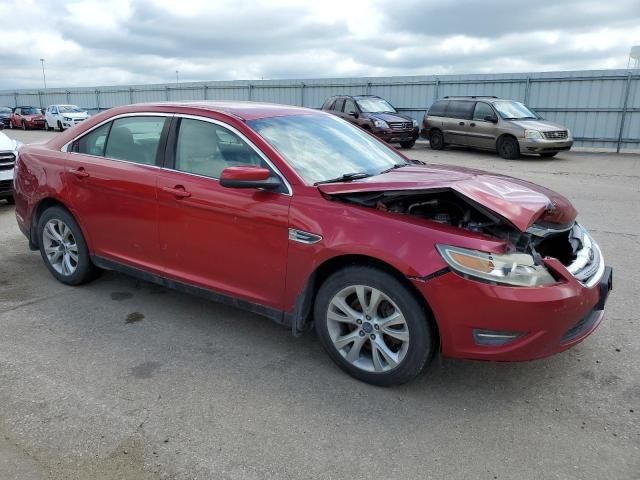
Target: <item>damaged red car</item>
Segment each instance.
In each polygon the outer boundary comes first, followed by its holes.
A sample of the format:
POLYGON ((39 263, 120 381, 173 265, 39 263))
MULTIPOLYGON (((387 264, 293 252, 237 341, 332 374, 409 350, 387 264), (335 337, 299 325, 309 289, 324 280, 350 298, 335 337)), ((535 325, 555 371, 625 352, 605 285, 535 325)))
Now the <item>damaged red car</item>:
POLYGON ((391 147, 343 120, 319 111, 268 104, 204 102, 145 104, 109 109, 44 144, 23 146, 16 162, 15 193, 17 221, 31 248, 39 251, 49 272, 62 283, 77 285, 91 280, 105 268, 253 311, 290 328, 295 335, 314 327, 324 348, 336 364, 356 378, 379 386, 407 382, 423 371, 434 355, 480 360, 521 361, 544 357, 564 350, 586 338, 601 322, 613 275, 595 241, 576 220, 577 212, 568 200, 556 192, 522 180, 469 169, 424 164, 410 160, 391 147))

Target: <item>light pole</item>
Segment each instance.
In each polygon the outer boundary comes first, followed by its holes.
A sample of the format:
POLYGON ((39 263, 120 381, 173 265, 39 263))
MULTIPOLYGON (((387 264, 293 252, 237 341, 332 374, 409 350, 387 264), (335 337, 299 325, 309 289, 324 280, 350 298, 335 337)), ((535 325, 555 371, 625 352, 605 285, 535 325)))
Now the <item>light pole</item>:
POLYGON ((40 62, 41 60, 43 78, 44 88, 46 89, 47 87, 46 82, 45 69, 44 65, 45 59, 41 57, 40 62))
POLYGON ((176 84, 179 84, 179 70, 177 70, 175 71, 176 75, 176 84))

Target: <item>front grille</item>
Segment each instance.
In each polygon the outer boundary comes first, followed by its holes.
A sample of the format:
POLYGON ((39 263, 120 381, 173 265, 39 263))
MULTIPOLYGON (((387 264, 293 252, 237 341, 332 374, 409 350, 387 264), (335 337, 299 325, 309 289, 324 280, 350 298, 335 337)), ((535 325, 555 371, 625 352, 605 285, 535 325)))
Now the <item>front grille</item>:
POLYGON ((566 130, 560 130, 558 131, 549 131, 543 132, 544 135, 546 139, 552 140, 556 140, 567 139, 568 135, 568 131, 566 130))
POLYGON ((3 180, 5 181, 0 181, 0 193, 4 193, 9 192, 12 190, 12 180, 3 180))
POLYGON ((402 130, 411 129, 413 125, 412 122, 392 122, 388 125, 394 130, 402 130))
POLYGON ((11 152, 0 152, 0 171, 5 170, 9 170, 14 168, 15 160, 15 155, 11 152))

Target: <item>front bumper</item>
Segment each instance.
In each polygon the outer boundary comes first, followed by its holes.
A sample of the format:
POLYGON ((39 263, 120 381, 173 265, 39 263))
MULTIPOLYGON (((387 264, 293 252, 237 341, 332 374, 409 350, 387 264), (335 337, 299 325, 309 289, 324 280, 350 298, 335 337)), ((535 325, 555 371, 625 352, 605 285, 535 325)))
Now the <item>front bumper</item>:
POLYGON ((404 130, 386 129, 376 129, 373 133, 379 138, 384 141, 388 143, 402 143, 411 141, 415 141, 419 135, 419 131, 418 127, 414 127, 416 128, 404 130))
POLYGON ((45 119, 43 118, 44 119, 32 120, 27 120, 25 121, 25 125, 29 128, 44 129, 45 127, 45 119))
POLYGON ((75 119, 67 120, 62 120, 61 122, 64 128, 70 128, 87 119, 85 118, 73 118, 75 119))
POLYGON ((536 139, 529 139, 519 138, 520 150, 523 153, 550 153, 570 150, 573 144, 573 139, 571 138, 560 140, 536 139))
POLYGON ((604 317, 604 305, 612 285, 612 270, 607 266, 595 285, 587 287, 570 274, 558 260, 550 259, 545 262, 561 279, 558 284, 542 287, 514 287, 489 284, 465 278, 453 272, 449 272, 429 280, 413 279, 413 283, 424 296, 432 309, 439 328, 443 356, 480 360, 507 361, 525 361, 546 357, 565 350, 582 341, 596 329, 604 317), (495 332, 517 332, 519 336, 505 344, 499 345, 480 344, 473 333, 480 331, 495 332))

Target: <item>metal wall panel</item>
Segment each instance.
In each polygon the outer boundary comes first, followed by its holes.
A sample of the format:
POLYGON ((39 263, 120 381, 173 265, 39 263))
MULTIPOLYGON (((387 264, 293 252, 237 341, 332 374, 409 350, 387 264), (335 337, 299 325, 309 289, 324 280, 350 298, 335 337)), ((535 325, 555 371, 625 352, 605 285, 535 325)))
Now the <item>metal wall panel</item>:
POLYGON ((195 82, 111 87, 9 91, 0 91, 0 105, 14 106, 21 105, 47 106, 56 103, 72 103, 94 112, 122 104, 176 100, 202 100, 263 101, 319 108, 329 96, 341 94, 374 94, 388 99, 395 107, 419 121, 435 99, 448 95, 493 95, 525 102, 547 119, 563 124, 572 130, 579 146, 624 150, 640 148, 640 70, 596 70, 586 71, 427 76, 340 78, 322 78, 298 80, 270 80, 195 82))

